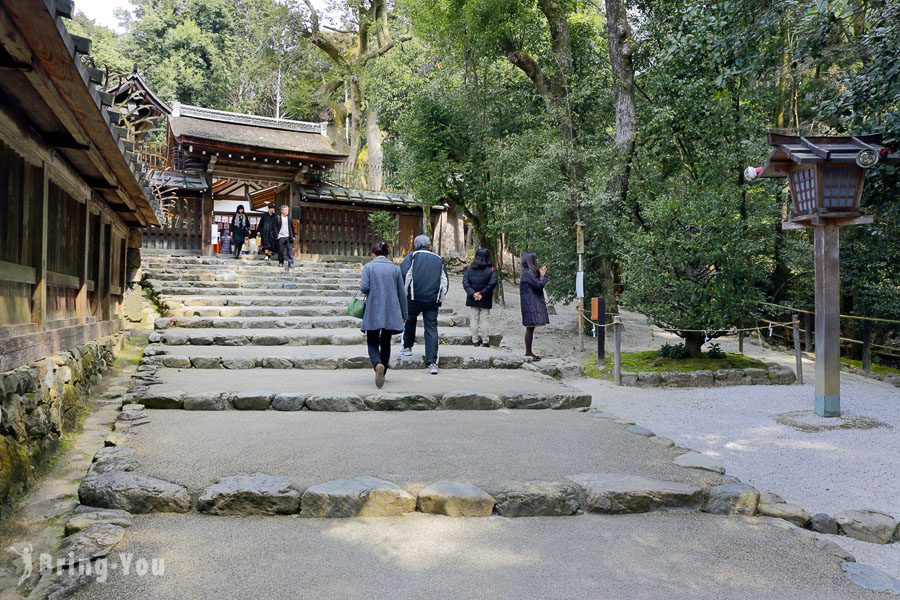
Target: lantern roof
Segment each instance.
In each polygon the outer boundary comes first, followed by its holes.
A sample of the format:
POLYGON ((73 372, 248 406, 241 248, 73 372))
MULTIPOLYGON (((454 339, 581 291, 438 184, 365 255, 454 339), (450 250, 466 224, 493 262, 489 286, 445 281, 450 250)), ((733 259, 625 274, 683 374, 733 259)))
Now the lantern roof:
POLYGON ((783 177, 799 165, 823 163, 836 164, 857 164, 863 166, 858 160, 863 153, 865 159, 872 161, 874 152, 874 161, 864 166, 873 166, 878 163, 893 163, 900 162, 900 154, 882 145, 882 134, 863 134, 855 136, 799 136, 768 133, 768 143, 774 147, 765 163, 761 177, 783 177))

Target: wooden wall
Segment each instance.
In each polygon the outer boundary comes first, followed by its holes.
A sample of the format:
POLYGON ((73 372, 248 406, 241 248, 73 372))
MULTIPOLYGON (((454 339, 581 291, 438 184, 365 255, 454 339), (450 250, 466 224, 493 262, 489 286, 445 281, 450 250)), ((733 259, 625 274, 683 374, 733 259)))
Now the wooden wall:
POLYGON ((0 214, 0 367, 0 371, 78 345, 120 329, 125 278, 125 257, 128 229, 117 215, 103 202, 93 197, 90 191, 50 150, 41 156, 18 140, 0 137, 0 195, 4 200, 0 214))

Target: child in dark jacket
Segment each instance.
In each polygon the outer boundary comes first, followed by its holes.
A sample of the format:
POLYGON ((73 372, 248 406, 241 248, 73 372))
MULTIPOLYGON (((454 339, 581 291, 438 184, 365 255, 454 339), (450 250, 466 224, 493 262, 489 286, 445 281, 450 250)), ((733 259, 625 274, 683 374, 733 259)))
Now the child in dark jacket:
POLYGON ((470 327, 473 345, 476 346, 489 345, 489 318, 492 305, 493 291, 497 284, 497 274, 491 262, 488 248, 482 248, 477 250, 473 261, 464 273, 463 286, 467 294, 466 305, 470 310, 470 327))

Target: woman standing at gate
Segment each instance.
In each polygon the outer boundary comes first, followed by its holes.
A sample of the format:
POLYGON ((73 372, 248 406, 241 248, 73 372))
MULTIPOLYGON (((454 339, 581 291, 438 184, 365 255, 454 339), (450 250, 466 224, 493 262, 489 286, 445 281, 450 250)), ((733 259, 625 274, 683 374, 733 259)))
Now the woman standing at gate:
POLYGON ((245 213, 243 205, 239 205, 235 214, 231 222, 231 232, 233 240, 234 254, 234 258, 240 258, 241 250, 249 229, 249 222, 245 213))
POLYGON ((274 204, 268 204, 267 213, 261 217, 259 228, 262 241, 262 247, 265 252, 265 260, 270 262, 272 253, 277 252, 277 238, 279 226, 274 204))
POLYGON ((532 345, 535 328, 549 324, 549 317, 544 294, 547 268, 544 266, 538 267, 536 254, 532 252, 526 252, 521 258, 520 302, 521 306, 522 322, 526 329, 525 340, 526 356, 536 362, 542 359, 533 353, 532 345))
POLYGON ((382 242, 371 249, 372 261, 366 264, 362 270, 359 289, 366 296, 364 313, 361 328, 366 333, 368 352, 375 374, 375 383, 378 388, 383 387, 390 358, 392 336, 403 331, 408 316, 407 303, 407 295, 399 267, 389 259, 390 249, 388 243, 382 242))

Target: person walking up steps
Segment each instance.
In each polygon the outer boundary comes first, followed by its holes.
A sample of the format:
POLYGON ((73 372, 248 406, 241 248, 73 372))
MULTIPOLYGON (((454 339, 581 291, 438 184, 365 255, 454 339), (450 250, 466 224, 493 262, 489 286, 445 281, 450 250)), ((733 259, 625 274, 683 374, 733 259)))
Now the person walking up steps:
POLYGON ((281 214, 276 217, 277 221, 277 232, 276 236, 279 262, 279 266, 285 266, 289 270, 293 265, 293 249, 294 235, 291 220, 289 216, 289 207, 286 205, 282 205, 280 210, 281 214))
POLYGON ((442 258, 431 252, 431 239, 426 235, 419 235, 413 240, 414 251, 405 257, 400 267, 408 300, 408 319, 405 325, 401 357, 411 357, 415 339, 418 316, 422 314, 425 344, 425 360, 429 374, 438 375, 438 332, 437 328, 438 312, 449 287, 449 278, 442 258))
POLYGON ((542 358, 533 353, 532 346, 535 328, 549 324, 549 317, 544 294, 547 268, 543 266, 538 269, 536 253, 528 252, 521 257, 521 267, 520 300, 523 325, 526 327, 525 339, 526 357, 530 357, 535 363, 542 358))
POLYGON ((245 213, 243 205, 238 205, 236 214, 233 217, 231 223, 231 229, 233 248, 233 253, 235 258, 240 258, 241 251, 246 237, 249 231, 249 222, 245 213))
POLYGON ((463 287, 467 294, 466 305, 470 310, 470 324, 473 346, 489 346, 489 318, 492 307, 493 291, 497 284, 497 275, 493 266, 490 262, 490 254, 488 248, 481 248, 476 251, 473 261, 464 273, 463 282, 463 287))
POLYGON ((277 237, 279 230, 279 226, 274 204, 269 204, 267 208, 267 212, 260 217, 259 229, 262 240, 262 247, 265 253, 265 261, 270 261, 272 254, 277 252, 277 237))
POLYGON ((391 350, 391 337, 402 331, 408 315, 406 291, 400 269, 389 259, 390 249, 387 243, 382 242, 371 249, 372 261, 366 264, 362 270, 360 282, 360 292, 366 294, 365 309, 361 328, 366 334, 368 352, 375 374, 375 386, 380 388, 384 385, 386 372, 389 365, 391 350))

